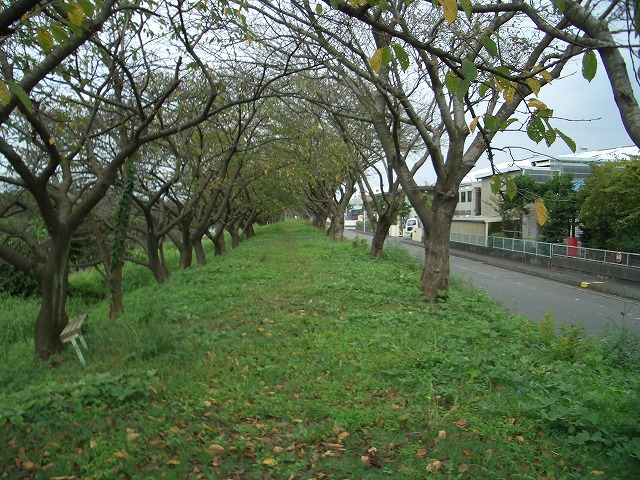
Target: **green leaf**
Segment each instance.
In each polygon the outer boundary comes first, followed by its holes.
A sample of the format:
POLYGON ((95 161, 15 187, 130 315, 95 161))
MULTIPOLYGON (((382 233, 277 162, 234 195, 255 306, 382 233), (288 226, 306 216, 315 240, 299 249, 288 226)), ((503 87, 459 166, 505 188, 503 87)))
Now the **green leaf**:
POLYGON ((561 14, 564 12, 565 8, 565 0, 553 0, 554 9, 559 13, 561 14))
POLYGON ((552 117, 553 115, 553 109, 545 108, 540 108, 534 113, 541 118, 543 118, 547 119, 552 117))
POLYGON ((499 130, 502 131, 504 131, 512 124, 517 122, 519 120, 515 118, 511 118, 500 124, 499 130))
POLYGON ((462 59, 462 69, 465 76, 470 82, 477 80, 478 72, 477 68, 475 64, 467 59, 462 59))
POLYGON ((465 96, 466 96, 471 84, 471 82, 468 78, 464 78, 466 79, 461 80, 457 90, 456 95, 459 101, 463 101, 465 96))
POLYGON ((316 6, 316 14, 321 15, 322 15, 323 11, 323 8, 321 3, 318 3, 316 6))
POLYGON ((62 44, 66 44, 69 40, 69 36, 65 28, 59 22, 55 22, 51 24, 51 32, 54 38, 58 43, 62 44))
POLYGON ((544 136, 545 141, 548 147, 550 147, 555 141, 557 137, 556 132, 553 128, 550 128, 545 131, 544 136))
POLYGON ((23 90, 21 86, 16 83, 11 81, 6 81, 9 88, 18 98, 27 109, 31 112, 33 112, 33 106, 31 101, 27 93, 23 90))
POLYGON ((384 67, 388 66, 392 59, 392 52, 391 47, 387 46, 382 49, 382 55, 381 60, 384 67))
POLYGON ((509 199, 513 200, 517 194, 517 186, 513 178, 511 177, 507 177, 505 178, 506 190, 506 194, 509 199))
POLYGON ((467 17, 468 20, 471 20, 472 14, 472 5, 470 0, 460 0, 460 4, 467 17))
POLYGON ((480 37, 480 40, 483 45, 491 56, 496 57, 498 56, 498 51, 497 44, 489 37, 484 35, 480 37))
POLYGON ((330 0, 331 7, 335 9, 337 9, 339 5, 339 0, 330 0))
POLYGON ((498 175, 493 175, 491 185, 490 183, 491 190, 494 195, 496 195, 500 192, 501 186, 501 177, 498 175))
POLYGON ((448 71, 445 77, 445 85, 447 89, 451 95, 455 95, 457 93, 460 82, 460 78, 452 71, 448 71))
POLYGON ((558 129, 555 129, 556 133, 560 136, 565 143, 571 150, 574 154, 576 151, 576 147, 577 149, 576 143, 569 137, 558 129))
POLYGON ((527 126, 527 133, 530 139, 537 143, 544 139, 544 133, 546 129, 542 120, 538 115, 533 115, 530 120, 527 126))
POLYGON ((78 4, 80 5, 84 12, 85 17, 92 18, 94 15, 95 10, 95 6, 93 4, 90 0, 78 0, 78 4))
POLYGON ((486 115, 484 118, 484 122, 485 130, 488 131, 492 131, 490 132, 496 131, 499 129, 499 125, 498 121, 494 116, 490 115, 486 115))
POLYGON ((393 44, 393 49, 396 57, 403 71, 407 70, 409 66, 409 57, 407 53, 401 45, 397 44, 393 44))
POLYGON ((485 82, 484 82, 480 84, 479 90, 479 94, 481 98, 484 98, 488 92, 491 88, 491 85, 490 85, 485 82))
POLYGON ((582 66, 582 76, 590 82, 595 77, 597 70, 597 60, 596 55, 594 51, 590 50, 585 53, 583 57, 582 66))

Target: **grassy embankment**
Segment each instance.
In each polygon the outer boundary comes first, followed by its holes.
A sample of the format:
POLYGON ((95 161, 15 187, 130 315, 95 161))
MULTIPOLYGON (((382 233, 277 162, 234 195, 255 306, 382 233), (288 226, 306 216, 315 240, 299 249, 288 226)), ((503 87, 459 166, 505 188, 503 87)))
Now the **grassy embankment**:
POLYGON ((101 279, 93 271, 72 277, 71 314, 90 313, 85 333, 90 345, 87 368, 82 368, 71 348, 44 364, 34 364, 31 333, 38 302, 1 298, 0 328, 0 478, 107 478, 354 479, 483 478, 536 479, 633 478, 640 468, 640 372, 633 350, 583 339, 575 329, 556 336, 550 321, 534 324, 507 314, 483 294, 457 282, 445 304, 424 303, 417 294, 420 266, 403 251, 389 248, 381 261, 370 260, 362 241, 334 243, 304 223, 288 222, 260 229, 257 236, 205 266, 175 272, 163 286, 154 285, 146 271, 127 266, 125 316, 109 322, 101 279))

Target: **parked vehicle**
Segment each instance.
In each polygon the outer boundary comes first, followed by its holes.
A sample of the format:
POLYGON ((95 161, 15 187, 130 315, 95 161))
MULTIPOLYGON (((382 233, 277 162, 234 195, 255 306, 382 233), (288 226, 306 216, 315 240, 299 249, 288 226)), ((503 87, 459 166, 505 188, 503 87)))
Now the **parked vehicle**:
POLYGON ((410 238, 412 237, 412 233, 414 228, 418 226, 418 222, 417 218, 410 218, 406 220, 404 231, 404 236, 410 238))

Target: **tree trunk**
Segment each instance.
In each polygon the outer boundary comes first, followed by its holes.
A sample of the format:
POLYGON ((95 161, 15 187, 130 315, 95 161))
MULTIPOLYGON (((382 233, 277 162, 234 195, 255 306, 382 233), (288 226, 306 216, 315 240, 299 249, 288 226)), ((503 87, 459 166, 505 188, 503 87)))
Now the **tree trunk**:
POLYGON ((421 280, 421 293, 429 299, 437 299, 445 292, 449 290, 450 284, 449 241, 452 220, 457 201, 457 192, 443 199, 434 200, 433 209, 434 213, 433 220, 425 230, 425 260, 421 280))
POLYGON ((110 301, 109 318, 114 319, 120 316, 124 311, 122 285, 122 281, 123 261, 118 261, 111 270, 109 276, 109 299, 110 301))
POLYGON ((232 244, 232 248, 236 248, 240 243, 241 239, 239 234, 239 230, 237 226, 233 225, 226 227, 229 232, 231 236, 232 244))
POLYGON ((344 235, 344 228, 345 224, 344 217, 344 212, 337 215, 332 218, 331 223, 330 229, 331 235, 334 241, 339 242, 343 241, 344 235))
POLYGON ((69 241, 52 238, 46 262, 39 278, 41 290, 41 307, 36 322, 34 336, 36 354, 39 359, 46 359, 52 354, 62 351, 63 345, 60 338, 60 334, 69 321, 66 312, 66 306, 68 283, 68 275, 69 241))
POLYGON ((253 225, 254 224, 250 224, 245 227, 244 233, 247 239, 255 236, 255 231, 253 225))
POLYGON ((377 223, 376 229, 373 236, 371 245, 370 256, 377 259, 381 258, 382 253, 385 240, 387 238, 390 227, 392 225, 394 218, 390 215, 384 214, 380 216, 380 217, 377 223))
POLYGON ((149 234, 147 238, 148 251, 147 252, 149 268, 151 269, 154 278, 157 283, 163 283, 168 278, 169 274, 168 270, 159 252, 160 248, 160 242, 153 234, 149 234))
POLYGON ((198 239, 193 241, 193 246, 195 251, 197 264, 199 265, 206 265, 207 263, 206 255, 204 249, 201 238, 198 239))
POLYGON ((225 238, 223 233, 222 232, 214 237, 214 256, 219 256, 223 254, 226 250, 225 238))

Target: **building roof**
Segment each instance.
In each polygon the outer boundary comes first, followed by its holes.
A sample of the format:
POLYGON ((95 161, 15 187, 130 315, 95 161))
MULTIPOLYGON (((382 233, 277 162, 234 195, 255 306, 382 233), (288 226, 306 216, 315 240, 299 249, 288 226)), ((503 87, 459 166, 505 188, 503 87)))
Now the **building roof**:
POLYGON ((582 151, 570 154, 555 156, 556 160, 563 161, 605 161, 627 160, 630 156, 634 155, 636 156, 640 155, 640 149, 636 146, 628 146, 626 147, 622 147, 598 150, 590 151, 582 151))
MULTIPOLYGON (((600 162, 623 160, 627 160, 631 156, 640 156, 640 149, 636 146, 627 146, 614 148, 589 151, 584 151, 552 157, 547 156, 495 164, 495 170, 497 174, 502 174, 526 170, 528 171, 535 170, 549 171, 551 162, 564 163, 577 163, 600 162)), ((493 171, 491 167, 486 167, 472 170, 464 179, 461 185, 465 186, 481 180, 482 179, 493 175, 493 171)))

